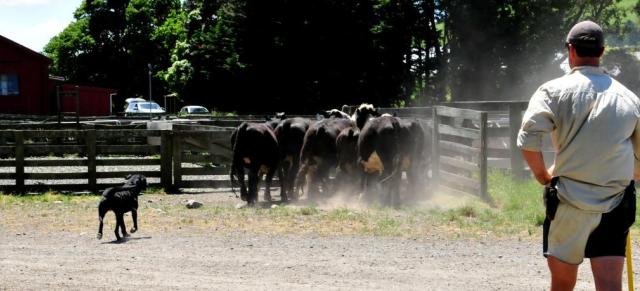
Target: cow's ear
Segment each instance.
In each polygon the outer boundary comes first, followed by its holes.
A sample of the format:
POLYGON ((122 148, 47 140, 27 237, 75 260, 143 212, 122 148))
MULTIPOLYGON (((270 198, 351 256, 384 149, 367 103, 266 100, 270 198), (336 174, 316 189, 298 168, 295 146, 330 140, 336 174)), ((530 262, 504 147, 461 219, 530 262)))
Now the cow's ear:
POLYGON ((128 180, 129 179, 132 177, 132 174, 129 174, 124 178, 128 180))

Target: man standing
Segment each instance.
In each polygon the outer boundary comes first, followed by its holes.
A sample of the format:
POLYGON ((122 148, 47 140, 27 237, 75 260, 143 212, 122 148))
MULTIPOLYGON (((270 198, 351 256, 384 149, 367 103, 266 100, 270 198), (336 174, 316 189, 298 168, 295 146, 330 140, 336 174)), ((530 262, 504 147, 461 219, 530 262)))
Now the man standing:
POLYGON ((604 39, 601 27, 594 22, 586 21, 577 24, 570 30, 566 42, 571 73, 543 84, 533 95, 525 113, 517 141, 526 161, 538 182, 545 185, 545 198, 547 213, 543 228, 543 253, 547 260, 551 276, 551 290, 572 290, 575 286, 578 267, 585 257, 590 258, 596 290, 621 290, 627 233, 635 218, 635 189, 632 181, 640 164, 640 101, 636 95, 606 74, 599 64, 604 51, 604 39), (555 152, 555 163, 547 170, 541 152, 542 136, 550 132, 555 152))

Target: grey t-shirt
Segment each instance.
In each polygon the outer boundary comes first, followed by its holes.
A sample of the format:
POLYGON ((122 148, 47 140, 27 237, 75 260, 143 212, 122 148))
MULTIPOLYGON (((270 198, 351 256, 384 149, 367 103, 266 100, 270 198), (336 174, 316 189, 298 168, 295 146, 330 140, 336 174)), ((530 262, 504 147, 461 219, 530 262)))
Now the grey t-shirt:
POLYGON ((640 101, 636 95, 611 77, 600 67, 583 66, 575 68, 566 75, 543 84, 533 95, 524 116, 517 142, 519 148, 531 151, 541 151, 543 134, 550 133, 555 153, 555 169, 553 175, 559 177, 558 190, 561 200, 585 211, 600 212, 610 212, 620 201, 621 193, 633 178, 634 169, 640 169, 640 101))

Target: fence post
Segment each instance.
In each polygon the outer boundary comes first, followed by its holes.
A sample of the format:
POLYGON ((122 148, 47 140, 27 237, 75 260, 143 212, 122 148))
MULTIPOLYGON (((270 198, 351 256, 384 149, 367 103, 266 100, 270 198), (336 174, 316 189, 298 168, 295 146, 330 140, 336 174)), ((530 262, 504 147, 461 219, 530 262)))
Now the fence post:
POLYGON ((174 131, 172 139, 172 149, 173 153, 172 157, 173 161, 173 186, 178 188, 182 182, 182 175, 181 171, 182 165, 182 150, 181 139, 178 131, 174 131))
POLYGON ((433 122, 433 127, 432 134, 433 132, 432 141, 432 176, 434 191, 438 188, 439 184, 440 155, 439 154, 439 120, 436 106, 434 106, 432 110, 433 122))
POLYGON ((161 163, 160 167, 161 173, 161 184, 165 191, 166 192, 172 192, 173 188, 172 181, 172 160, 173 162, 172 154, 172 150, 173 136, 170 130, 161 130, 161 163))
POLYGON ((15 176, 16 192, 22 194, 26 193, 25 184, 25 175, 24 170, 25 160, 24 162, 25 154, 24 139, 24 135, 23 131, 17 130, 14 131, 15 147, 15 176))
POLYGON ((96 157, 97 153, 96 138, 96 129, 90 129, 85 131, 86 153, 87 161, 88 184, 90 192, 96 193, 98 192, 97 185, 97 166, 96 157))
POLYGON ((522 121, 522 111, 521 104, 511 103, 513 104, 509 104, 509 118, 510 140, 510 164, 511 168, 512 176, 517 179, 521 179, 525 177, 524 170, 524 165, 522 156, 520 151, 517 146, 517 138, 518 134, 522 121))
POLYGON ((480 160, 478 164, 480 168, 480 197, 486 201, 491 205, 493 205, 493 201, 487 192, 488 184, 488 170, 487 157, 488 153, 487 146, 487 139, 488 133, 487 126, 487 122, 489 118, 489 113, 485 111, 480 113, 480 160))

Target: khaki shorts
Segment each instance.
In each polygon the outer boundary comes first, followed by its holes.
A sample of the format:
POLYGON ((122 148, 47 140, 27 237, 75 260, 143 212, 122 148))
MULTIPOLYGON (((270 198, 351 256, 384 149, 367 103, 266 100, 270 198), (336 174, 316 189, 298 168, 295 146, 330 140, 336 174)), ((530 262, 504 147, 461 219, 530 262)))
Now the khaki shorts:
POLYGON ((543 230, 543 256, 552 256, 566 263, 579 265, 585 257, 590 258, 604 256, 625 256, 626 240, 629 227, 633 224, 635 217, 635 189, 627 192, 618 206, 609 213, 596 213, 583 211, 563 202, 559 204, 553 220, 545 219, 543 230))

